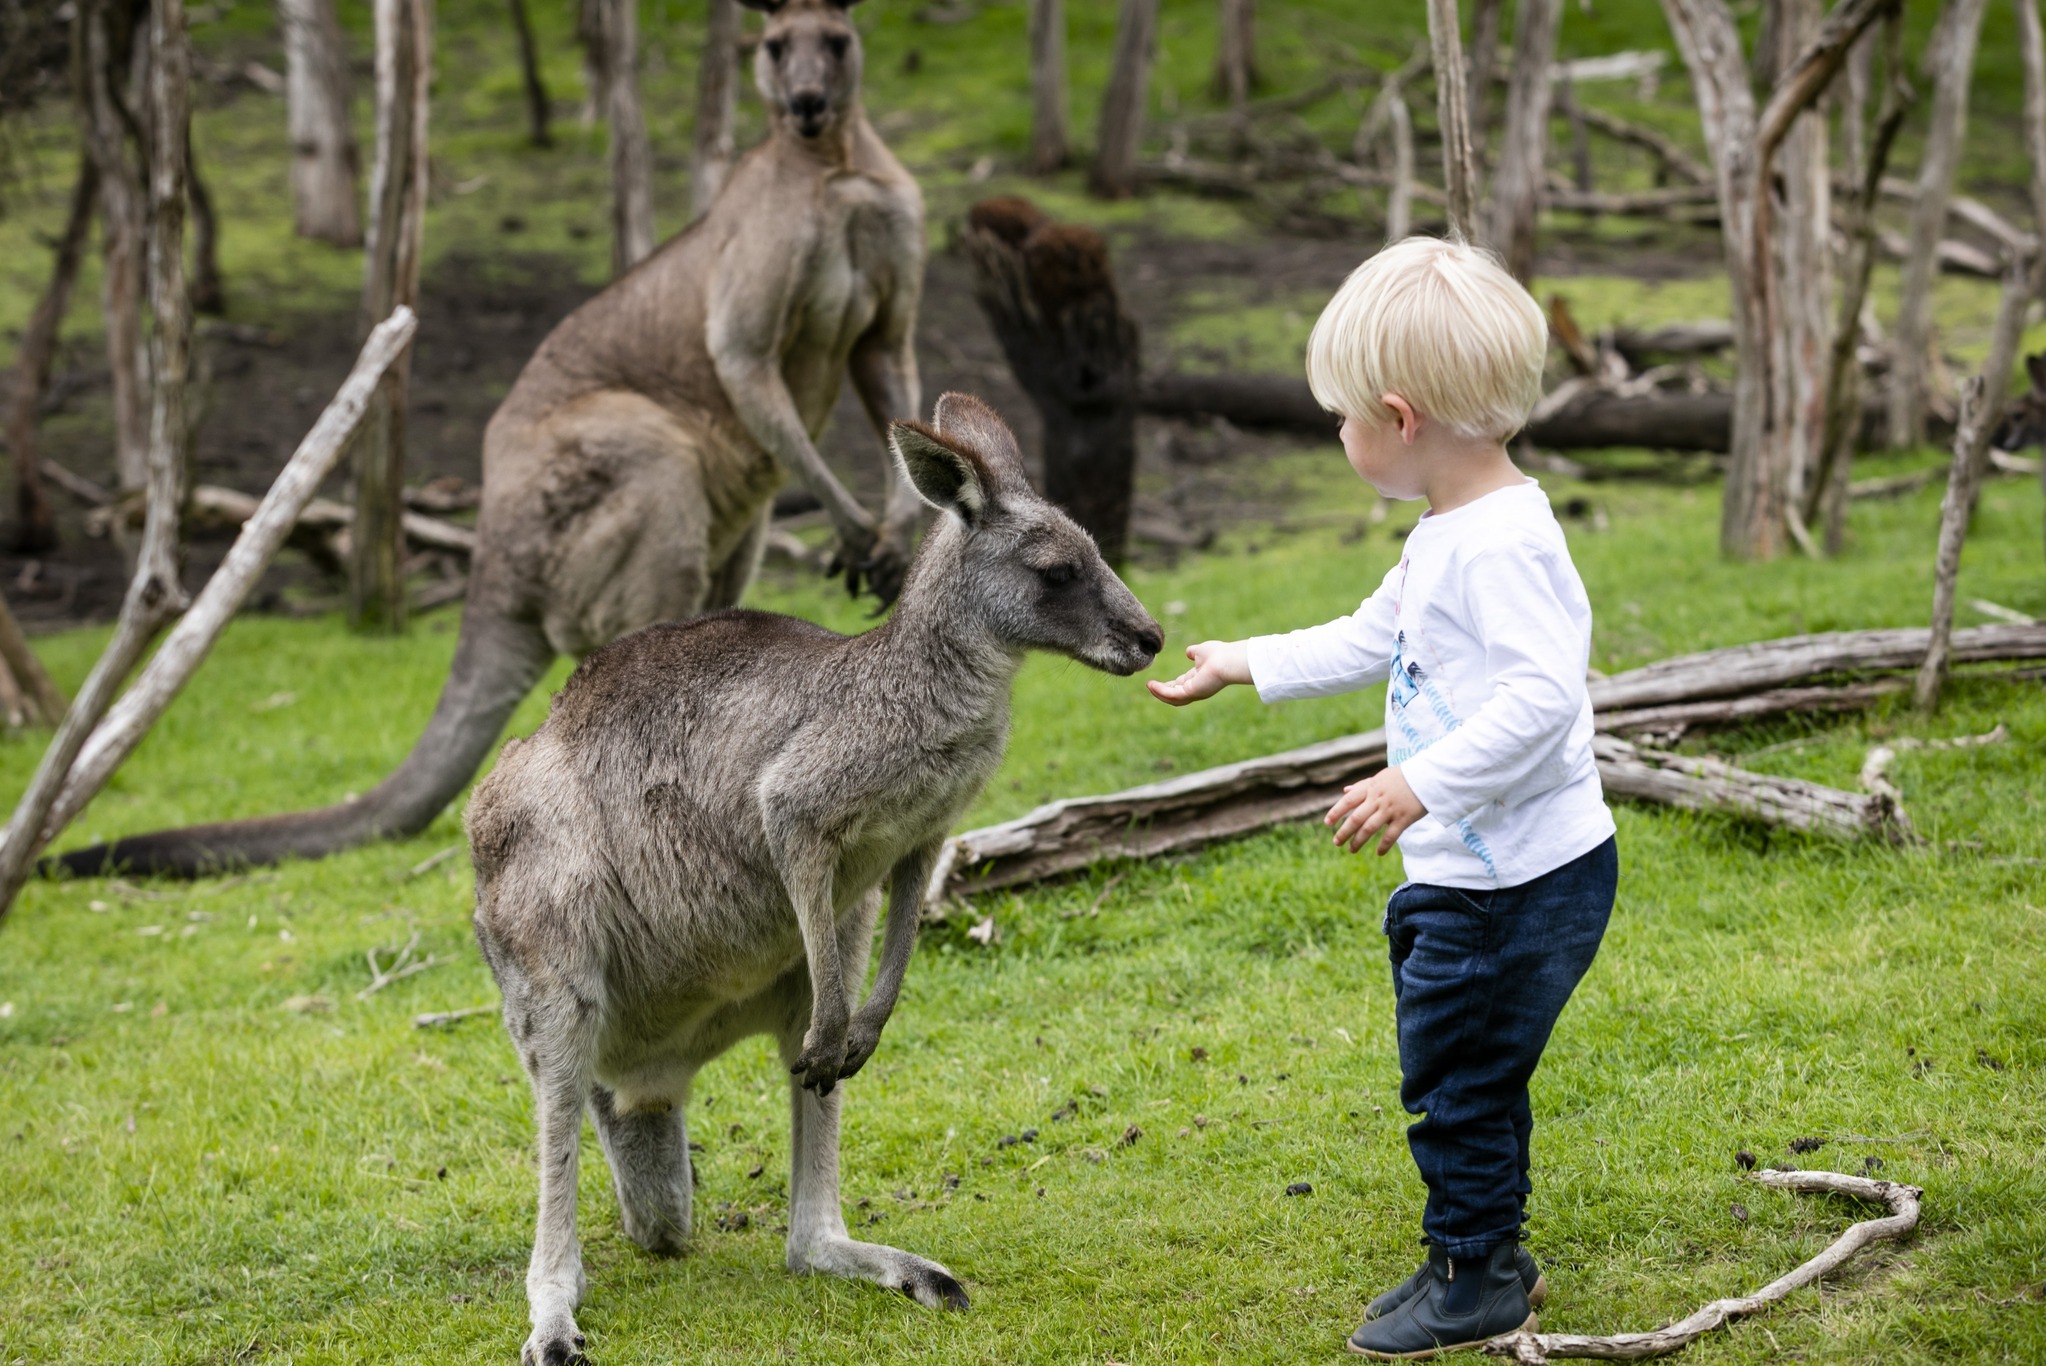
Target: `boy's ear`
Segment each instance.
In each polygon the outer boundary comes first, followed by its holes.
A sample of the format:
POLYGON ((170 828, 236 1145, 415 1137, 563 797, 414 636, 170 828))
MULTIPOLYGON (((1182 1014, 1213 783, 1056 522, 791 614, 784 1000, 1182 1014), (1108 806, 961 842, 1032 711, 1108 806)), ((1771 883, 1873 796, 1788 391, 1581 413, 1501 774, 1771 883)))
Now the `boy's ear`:
POLYGON ((927 503, 942 511, 956 513, 969 528, 977 524, 986 509, 992 477, 978 453, 954 443, 919 422, 896 421, 889 426, 890 444, 912 486, 927 503))

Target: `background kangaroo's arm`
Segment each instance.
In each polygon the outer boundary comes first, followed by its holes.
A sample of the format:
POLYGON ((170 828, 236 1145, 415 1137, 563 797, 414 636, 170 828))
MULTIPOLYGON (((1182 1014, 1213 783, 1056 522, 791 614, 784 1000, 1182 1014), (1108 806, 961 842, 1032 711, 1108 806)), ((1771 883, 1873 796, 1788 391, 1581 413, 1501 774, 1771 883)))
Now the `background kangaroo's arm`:
POLYGON ((855 1074, 875 1052, 883 1029, 895 1007, 918 932, 926 883, 942 843, 942 838, 911 852, 894 865, 880 960, 872 992, 854 1015, 849 1028, 846 1057, 841 1077, 855 1074))
POLYGON ((921 261, 912 259, 897 270, 898 287, 884 299, 880 315, 856 345, 849 360, 850 377, 879 440, 888 490, 884 524, 904 533, 919 516, 923 504, 892 457, 887 426, 894 420, 918 420, 922 415, 914 332, 921 291, 921 261))
MULTIPOLYGON (((832 518, 842 540, 855 541, 854 549, 863 551, 876 530, 875 520, 831 472, 809 436, 781 372, 781 347, 792 290, 788 266, 776 267, 747 258, 759 255, 758 251, 729 253, 716 270, 709 302, 706 342, 718 378, 741 423, 786 473, 816 495, 832 518)), ((782 251, 794 250, 794 243, 778 243, 782 251)))

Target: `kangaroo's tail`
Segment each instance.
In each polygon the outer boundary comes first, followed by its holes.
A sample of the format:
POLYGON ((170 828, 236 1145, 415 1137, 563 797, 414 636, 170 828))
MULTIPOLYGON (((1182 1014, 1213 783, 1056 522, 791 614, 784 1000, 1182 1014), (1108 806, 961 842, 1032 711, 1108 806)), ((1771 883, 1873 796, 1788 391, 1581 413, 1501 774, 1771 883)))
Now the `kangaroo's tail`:
POLYGON ((39 869, 94 877, 119 872, 195 877, 238 866, 270 864, 289 857, 317 858, 378 839, 406 837, 424 829, 473 777, 515 709, 550 665, 553 654, 538 626, 513 621, 472 604, 466 611, 448 680, 422 737, 399 767, 367 795, 317 810, 142 834, 44 859, 39 869))

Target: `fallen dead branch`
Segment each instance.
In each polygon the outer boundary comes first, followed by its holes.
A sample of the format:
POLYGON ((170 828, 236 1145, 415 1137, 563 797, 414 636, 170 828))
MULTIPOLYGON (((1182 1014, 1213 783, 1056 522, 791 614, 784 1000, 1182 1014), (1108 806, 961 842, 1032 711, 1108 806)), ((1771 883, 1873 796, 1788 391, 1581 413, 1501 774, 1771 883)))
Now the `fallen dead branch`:
POLYGON ((396 982, 442 964, 437 956, 430 954, 423 959, 416 959, 414 955, 420 940, 420 934, 415 929, 405 945, 398 949, 388 966, 380 962, 379 950, 372 948, 365 955, 371 974, 371 982, 356 994, 356 1000, 362 1001, 396 982))
MULTIPOLYGON (((1221 766, 1114 793, 1054 801, 1006 823, 960 833, 946 842, 927 885, 926 905, 935 908, 951 897, 1052 878, 1107 860, 1186 851, 1276 825, 1320 816, 1345 786, 1384 767, 1385 732, 1376 730, 1221 766)), ((1591 682, 1588 688, 1599 726, 1656 732, 1783 711, 1860 706, 1905 686, 1894 678, 1823 687, 1796 687, 1832 675, 1910 670, 1924 654, 1928 630, 1911 628, 1789 637, 1676 658, 1591 682)), ((1600 733, 1593 742, 1602 777, 1612 795, 1697 810, 1714 810, 1817 834, 1907 842, 1914 838, 1908 819, 1894 798, 1750 772, 1719 760, 1673 754, 1600 733)), ((2046 625, 1993 625, 1954 633, 1954 659, 1972 662, 2046 658, 2046 625)))
POLYGON ((1859 773, 1859 783, 1865 791, 1885 798, 1891 802, 1901 804, 1902 794, 1888 778, 1888 770, 1899 752, 1907 751, 1969 748, 2001 743, 2008 739, 2008 730, 2000 723, 1989 732, 1979 735, 1932 739, 1905 737, 1872 748, 1867 755, 1859 773))
POLYGON ((501 1007, 494 1003, 442 1012, 426 1012, 415 1015, 413 1022, 415 1028, 424 1029, 449 1026, 463 1020, 496 1012, 501 1007))
MULTIPOLYGON (((416 317, 402 308, 373 330, 347 379, 284 468, 214 575, 130 688, 115 702, 112 694, 154 637, 160 619, 141 616, 117 629, 117 643, 93 670, 5 830, 0 832, 0 916, 4 916, 39 853, 96 794, 190 679, 277 551, 306 503, 337 462, 382 372, 402 350, 416 328, 416 317)), ((175 601, 176 577, 166 570, 158 593, 164 618, 175 601)), ((138 596, 158 581, 146 558, 130 596, 138 596)), ((151 501, 153 507, 176 507, 176 482, 151 501)))
POLYGON ((1483 1346, 1487 1354, 1510 1358, 1522 1366, 1536 1366, 1558 1357, 1639 1360, 1677 1352, 1706 1333, 1786 1299, 1792 1292, 1820 1282, 1874 1242, 1905 1238, 1918 1226, 1923 1190, 1919 1187, 1832 1172, 1764 1170, 1751 1175, 1758 1184, 1785 1191, 1844 1195, 1885 1206, 1890 1212, 1886 1217, 1857 1222, 1820 1253, 1751 1295, 1713 1301, 1679 1322, 1653 1331, 1600 1337, 1549 1333, 1515 1333, 1491 1340, 1483 1346))
POLYGON ((1610 735, 1595 735, 1592 743, 1606 794, 1691 810, 1731 812, 1800 831, 1848 838, 1875 837, 1899 844, 1916 838, 1899 803, 1880 792, 1851 793, 1798 779, 1753 773, 1717 759, 1681 755, 1633 745, 1610 735))
MULTIPOLYGON (((220 486, 200 485, 193 489, 190 502, 190 524, 193 528, 238 529, 256 514, 260 501, 252 495, 220 486)), ((407 539, 420 547, 472 556, 476 533, 470 528, 408 509, 402 516, 401 527, 407 539)), ((301 510, 292 531, 338 537, 348 532, 354 522, 354 509, 333 499, 313 498, 301 510)), ((129 500, 118 507, 104 508, 86 517, 87 533, 104 537, 119 518, 134 526, 139 525, 142 511, 139 500, 129 500)), ((346 541, 338 542, 338 553, 345 559, 346 541)))

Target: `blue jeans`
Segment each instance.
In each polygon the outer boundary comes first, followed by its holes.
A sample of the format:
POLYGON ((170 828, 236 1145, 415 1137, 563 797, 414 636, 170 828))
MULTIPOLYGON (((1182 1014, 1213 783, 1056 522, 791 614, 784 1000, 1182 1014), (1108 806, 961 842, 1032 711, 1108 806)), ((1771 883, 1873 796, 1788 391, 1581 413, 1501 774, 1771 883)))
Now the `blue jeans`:
POLYGON ((1532 1118, 1527 1087, 1557 1019, 1597 952, 1613 906, 1618 868, 1616 845, 1611 838, 1588 853, 1523 885, 1488 891, 1406 883, 1388 901, 1385 930, 1390 943, 1404 1109, 1422 1118, 1408 1129, 1410 1150, 1428 1190, 1422 1228, 1451 1257, 1476 1259, 1504 1240, 1518 1238, 1528 1198, 1532 1118))

